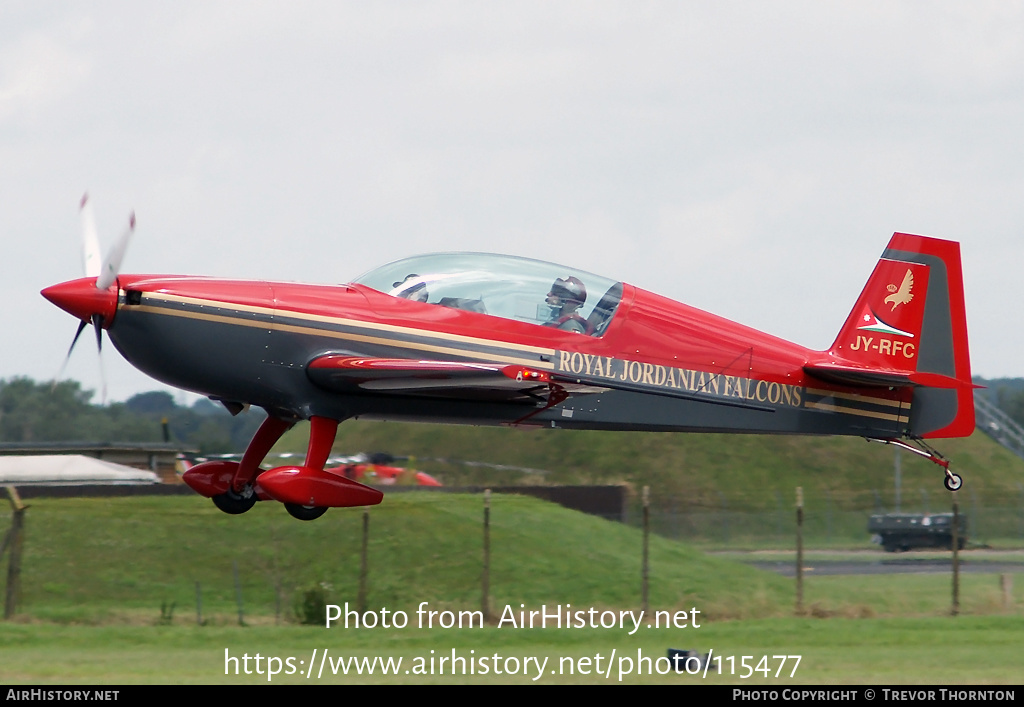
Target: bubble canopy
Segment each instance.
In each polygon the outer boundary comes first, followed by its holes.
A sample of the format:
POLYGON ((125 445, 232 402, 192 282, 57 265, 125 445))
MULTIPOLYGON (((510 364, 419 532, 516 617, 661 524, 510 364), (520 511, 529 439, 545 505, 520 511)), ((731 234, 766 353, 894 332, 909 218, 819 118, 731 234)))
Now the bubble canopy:
POLYGON ((547 300, 557 280, 564 282, 574 278, 582 285, 586 295, 574 318, 581 322, 586 334, 600 336, 610 321, 622 296, 622 283, 576 269, 542 261, 512 256, 477 253, 442 253, 417 256, 393 262, 362 275, 354 282, 396 297, 539 325, 558 326, 558 312, 547 300))

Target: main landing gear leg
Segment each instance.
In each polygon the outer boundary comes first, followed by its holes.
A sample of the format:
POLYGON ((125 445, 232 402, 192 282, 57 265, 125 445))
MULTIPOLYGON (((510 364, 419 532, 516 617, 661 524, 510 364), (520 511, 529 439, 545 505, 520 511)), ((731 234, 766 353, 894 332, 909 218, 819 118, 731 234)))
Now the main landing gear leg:
POLYGON ((226 492, 211 497, 214 503, 221 511, 232 514, 239 514, 250 510, 258 499, 253 489, 253 483, 259 472, 259 466, 274 445, 286 431, 295 424, 269 415, 261 425, 250 442, 226 492))
POLYGON ((935 450, 931 448, 919 438, 912 438, 921 448, 915 447, 895 438, 882 439, 874 438, 865 438, 869 441, 893 445, 928 459, 944 469, 944 486, 951 491, 957 491, 963 486, 963 477, 949 470, 950 462, 935 450))
MULTIPOLYGON (((323 470, 327 462, 336 437, 339 421, 332 419, 313 415, 310 419, 311 426, 309 442, 304 466, 318 470, 323 470)), ((287 512, 295 518, 301 520, 313 520, 323 515, 327 510, 327 506, 308 506, 290 503, 284 503, 287 512)))
POLYGON ((309 442, 305 462, 299 466, 289 465, 273 468, 261 473, 256 481, 260 497, 268 497, 284 504, 290 515, 301 520, 311 520, 322 515, 327 508, 369 506, 380 503, 384 494, 376 489, 346 478, 342 474, 323 469, 327 462, 334 442, 339 421, 314 415, 310 420, 311 424, 309 442))

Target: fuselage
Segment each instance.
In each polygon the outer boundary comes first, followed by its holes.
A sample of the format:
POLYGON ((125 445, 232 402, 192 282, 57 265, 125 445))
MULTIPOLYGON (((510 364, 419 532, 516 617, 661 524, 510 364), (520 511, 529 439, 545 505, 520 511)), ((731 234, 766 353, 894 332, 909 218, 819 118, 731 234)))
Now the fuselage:
POLYGON ((910 393, 905 389, 847 387, 808 376, 803 367, 822 354, 626 284, 616 311, 601 334, 591 336, 460 308, 400 298, 361 284, 330 286, 148 275, 119 276, 116 311, 107 325, 111 341, 130 363, 162 382, 224 401, 259 406, 282 418, 307 419, 314 415, 339 419, 356 417, 477 424, 530 424, 567 428, 833 434, 890 437, 902 435, 909 421, 910 393), (339 392, 317 384, 306 369, 314 358, 327 354, 399 359, 518 364, 576 379, 593 390, 548 407, 528 398, 512 400, 474 394, 339 392))
POLYGON ((228 514, 245 513, 260 498, 281 501, 295 518, 312 521, 329 508, 379 504, 381 492, 325 470, 340 420, 356 418, 582 429, 857 435, 905 448, 943 466, 946 489, 958 490, 963 481, 923 439, 970 435, 975 425, 959 245, 953 242, 896 232, 881 257, 830 349, 814 351, 629 285, 544 261, 482 253, 438 253, 398 260, 371 271, 351 284, 331 286, 158 275, 117 275, 125 236, 91 276, 46 288, 42 295, 80 320, 75 342, 88 323, 103 330, 129 362, 158 380, 220 400, 234 413, 251 404, 268 412, 239 462, 216 460, 195 466, 182 478, 228 514), (262 471, 260 464, 277 440, 298 420, 311 421, 305 463, 262 471))

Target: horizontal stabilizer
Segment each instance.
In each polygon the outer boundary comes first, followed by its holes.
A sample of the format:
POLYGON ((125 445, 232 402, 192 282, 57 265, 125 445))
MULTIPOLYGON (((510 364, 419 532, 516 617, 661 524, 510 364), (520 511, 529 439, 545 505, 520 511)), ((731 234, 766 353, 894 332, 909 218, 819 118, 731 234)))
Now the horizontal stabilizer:
POLYGON ((942 374, 921 372, 915 373, 850 366, 826 365, 806 365, 803 370, 810 375, 825 381, 847 385, 873 387, 892 387, 919 386, 945 389, 972 388, 979 387, 942 374))

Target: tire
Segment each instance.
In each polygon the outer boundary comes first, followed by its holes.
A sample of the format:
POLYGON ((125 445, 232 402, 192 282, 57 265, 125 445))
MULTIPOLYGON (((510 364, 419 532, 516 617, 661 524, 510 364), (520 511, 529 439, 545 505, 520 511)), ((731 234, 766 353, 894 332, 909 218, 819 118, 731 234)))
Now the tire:
POLYGON ((944 484, 947 489, 951 491, 957 491, 962 487, 963 483, 962 477, 956 474, 946 475, 944 479, 944 484))
POLYGON ((299 520, 306 521, 314 520, 322 516, 328 509, 328 507, 304 506, 296 504, 286 503, 284 505, 288 513, 293 517, 299 520))
POLYGON ((211 498, 215 506, 223 512, 233 515, 245 513, 253 507, 258 499, 255 493, 250 489, 246 489, 249 495, 239 494, 229 488, 225 493, 216 495, 211 498))

